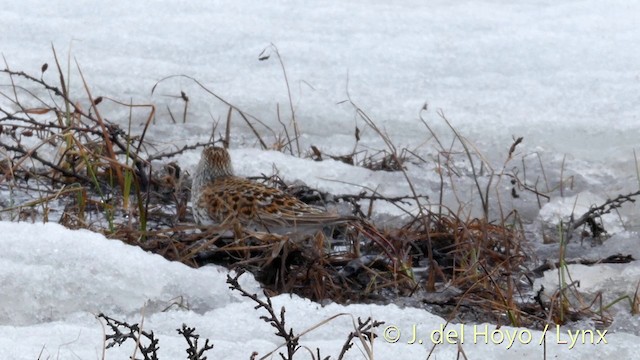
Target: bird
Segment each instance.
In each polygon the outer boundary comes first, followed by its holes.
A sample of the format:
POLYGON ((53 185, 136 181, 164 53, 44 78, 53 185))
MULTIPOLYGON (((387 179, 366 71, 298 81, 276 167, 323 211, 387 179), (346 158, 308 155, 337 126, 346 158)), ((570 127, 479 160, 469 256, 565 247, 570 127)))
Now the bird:
POLYGON ((193 213, 196 223, 201 226, 220 226, 224 224, 238 224, 253 230, 272 232, 295 231, 299 229, 316 229, 320 230, 327 226, 337 225, 349 221, 350 217, 327 211, 326 209, 308 204, 289 194, 279 189, 241 177, 235 175, 230 156, 227 150, 221 147, 213 146, 207 146, 203 150, 192 179, 191 200, 193 213))

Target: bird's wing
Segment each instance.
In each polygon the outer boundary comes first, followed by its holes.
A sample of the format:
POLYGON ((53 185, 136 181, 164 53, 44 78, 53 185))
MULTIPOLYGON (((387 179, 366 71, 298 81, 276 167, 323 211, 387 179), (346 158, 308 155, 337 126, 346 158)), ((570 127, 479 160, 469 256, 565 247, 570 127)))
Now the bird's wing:
POLYGON ((272 226, 286 227, 307 226, 321 226, 337 224, 349 221, 345 217, 305 203, 296 198, 277 189, 239 177, 230 177, 217 180, 204 193, 207 202, 216 206, 211 206, 210 215, 219 218, 225 218, 233 213, 242 222, 247 223, 252 221, 263 224, 267 227, 272 226))

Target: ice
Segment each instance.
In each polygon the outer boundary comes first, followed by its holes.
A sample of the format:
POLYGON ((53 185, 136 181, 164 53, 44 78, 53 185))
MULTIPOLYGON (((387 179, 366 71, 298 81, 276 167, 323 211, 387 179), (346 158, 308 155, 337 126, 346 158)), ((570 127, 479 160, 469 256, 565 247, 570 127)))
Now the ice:
MULTIPOLYGON (((631 295, 635 287, 635 284, 629 284, 628 280, 630 276, 637 277, 640 269, 636 268, 630 268, 626 266, 618 264, 601 264, 594 266, 590 266, 575 264, 567 266, 566 272, 572 277, 567 282, 579 281, 579 289, 584 294, 596 295, 606 289, 610 290, 604 295, 611 298, 605 300, 610 301, 616 298, 620 294, 612 293, 610 286, 615 283, 616 292, 626 293, 631 295), (625 283, 625 286, 622 288, 616 283, 625 283)), ((536 280, 535 288, 539 288, 541 284, 545 288, 549 297, 558 289, 558 270, 546 272, 544 277, 536 280)))
POLYGON ((590 248, 587 256, 595 257, 600 256, 603 254, 627 254, 636 259, 640 258, 640 249, 637 245, 640 235, 638 232, 628 231, 613 236, 605 240, 602 246, 590 248))

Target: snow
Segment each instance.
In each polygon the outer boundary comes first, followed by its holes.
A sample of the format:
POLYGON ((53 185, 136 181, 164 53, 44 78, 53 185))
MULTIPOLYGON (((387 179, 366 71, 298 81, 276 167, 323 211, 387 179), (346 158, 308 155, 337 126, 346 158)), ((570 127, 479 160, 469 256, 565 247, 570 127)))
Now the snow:
MULTIPOLYGON (((1 299, 0 321, 17 325, 25 325, 48 321, 55 321, 78 311, 132 314, 138 312, 148 299, 161 299, 165 302, 189 293, 189 302, 193 310, 202 313, 236 300, 228 291, 226 284, 212 281, 214 274, 219 276, 219 270, 209 266, 194 274, 186 267, 179 263, 168 262, 158 255, 150 255, 139 248, 128 246, 118 241, 105 241, 104 236, 84 230, 67 231, 60 225, 51 223, 26 226, 15 223, 3 223, 3 243, 7 248, 2 257, 0 281, 14 295, 1 299), (197 294, 190 293, 195 288, 206 288, 197 294), (104 256, 107 254, 120 254, 117 256, 104 256), (47 284, 43 288, 34 284, 47 284), (19 306, 22 311, 15 311, 19 306), (17 243, 21 246, 11 246, 17 243)), ((257 289, 255 282, 250 289, 257 289)))
MULTIPOLYGON (((4 250, 0 255, 0 281, 3 291, 0 318, 0 357, 7 359, 26 359, 43 358, 101 358, 103 342, 103 328, 93 315, 104 312, 128 322, 143 322, 143 329, 153 330, 160 342, 159 358, 175 359, 184 357, 184 342, 175 330, 185 323, 196 328, 201 336, 211 339, 216 347, 209 353, 211 358, 248 359, 253 351, 265 354, 276 349, 282 342, 272 334, 273 328, 258 318, 264 314, 254 309, 255 303, 228 290, 225 283, 227 271, 214 265, 193 269, 179 263, 174 263, 141 250, 84 230, 70 230, 54 223, 36 224, 0 222, 0 245, 4 250), (190 306, 188 310, 169 306, 177 297, 190 306)), ((302 337, 302 344, 312 349, 319 347, 324 355, 337 356, 357 317, 386 321, 379 334, 387 329, 388 342, 383 336, 373 343, 376 358, 391 358, 400 353, 406 358, 424 358, 431 347, 431 332, 440 330, 446 320, 420 309, 373 305, 320 305, 296 296, 283 295, 273 298, 275 309, 285 306, 287 323, 300 333, 332 317, 338 316, 302 337), (424 344, 410 344, 414 325, 424 344), (400 334, 399 342, 391 342, 398 330, 400 334)), ((542 355, 542 331, 503 327, 493 335, 494 325, 476 324, 449 324, 446 331, 465 331, 463 348, 468 357, 539 359, 542 355), (517 334, 522 337, 510 344, 507 335, 517 334)), ((571 344, 557 343, 570 340, 565 330, 551 329, 547 339, 547 356, 577 359, 592 355, 595 348, 600 358, 616 355, 627 359, 640 348, 640 340, 635 334, 605 334, 606 344, 578 344, 569 350, 571 344)), ((450 344, 442 344, 435 347, 434 358, 452 359, 456 357, 457 346, 450 344)), ((106 350, 106 359, 124 358, 133 352, 132 344, 106 350)), ((258 286, 249 275, 243 275, 241 285, 251 292, 258 292, 258 286)), ((358 349, 353 349, 348 359, 365 359, 358 349)))
MULTIPOLYGON (((576 195, 559 198, 554 199, 542 207, 538 215, 542 223, 556 226, 562 221, 566 224, 570 220, 571 214, 576 219, 580 216, 588 211, 593 207, 603 204, 607 199, 592 193, 587 190, 576 195)), ((604 214, 600 219, 604 228, 613 233, 619 233, 625 230, 623 226, 628 221, 625 217, 618 214, 604 214)))
MULTIPOLYGON (((301 129, 320 146, 325 135, 353 133, 353 113, 348 106, 336 104, 346 99, 347 79, 349 92, 358 104, 397 137, 413 142, 428 135, 416 116, 426 101, 432 110, 426 118, 437 124, 435 109, 440 109, 472 139, 507 149, 512 136, 524 135, 528 146, 540 146, 549 151, 574 154, 603 162, 618 157, 629 159, 639 124, 635 108, 638 98, 638 52, 629 50, 638 41, 634 11, 637 5, 629 3, 604 4, 593 1, 577 1, 566 5, 535 1, 524 3, 489 1, 457 3, 408 1, 401 5, 391 5, 383 1, 339 3, 312 2, 302 5, 284 1, 266 4, 219 1, 178 6, 168 1, 134 4, 114 2, 64 8, 42 1, 8 4, 4 8, 0 44, 9 64, 33 72, 52 59, 49 48, 53 42, 61 58, 66 59, 67 51, 80 63, 96 95, 102 93, 145 101, 154 83, 167 75, 182 74, 193 76, 239 107, 275 125, 275 107, 278 102, 285 116, 288 102, 282 71, 271 50, 272 59, 260 63, 258 56, 271 42, 277 46, 284 60, 301 129), (488 128, 493 130, 489 139, 485 136, 488 128)), ((157 103, 178 103, 166 96, 184 89, 190 97, 192 117, 210 126, 209 111, 222 120, 227 110, 184 78, 160 84, 153 99, 157 103)), ((169 126, 177 139, 185 140, 195 132, 169 126)), ((163 106, 159 106, 159 124, 170 124, 163 106)))
MULTIPOLYGON (((151 88, 164 77, 179 74, 191 76, 228 101, 267 123, 276 133, 258 128, 270 147, 282 131, 276 115, 277 105, 286 125, 291 119, 287 89, 274 44, 285 65, 304 152, 312 145, 337 156, 353 151, 355 126, 362 131, 358 149, 384 149, 383 141, 356 116, 354 108, 344 101, 349 97, 385 131, 399 149, 410 148, 428 161, 407 164, 408 175, 418 191, 437 199, 440 187, 435 141, 420 120, 420 115, 447 145, 453 134, 438 114, 440 110, 462 135, 474 142, 496 170, 501 168, 514 137, 525 136, 515 155, 526 163, 528 181, 552 190, 552 199, 539 210, 535 199, 523 192, 519 199, 510 199, 507 183, 491 189, 506 209, 518 209, 528 220, 552 225, 601 201, 638 189, 633 155, 640 129, 637 108, 640 98, 638 3, 583 0, 560 3, 545 1, 407 1, 397 4, 380 0, 273 2, 215 0, 206 2, 144 1, 77 2, 69 6, 38 0, 5 3, 0 11, 0 50, 10 68, 38 75, 43 62, 50 66, 43 79, 58 83, 50 46, 54 45, 64 68, 69 64, 73 97, 86 102, 74 60, 78 61, 94 95, 153 105, 159 110, 148 135, 160 151, 209 139, 214 121, 224 123, 228 108, 184 76, 162 80, 152 95, 151 88), (166 109, 182 114, 181 90, 190 97, 187 124, 173 124, 166 109), (259 62, 263 49, 271 58, 259 62)), ((226 288, 226 270, 210 266, 195 270, 87 231, 70 231, 58 225, 0 222, 0 358, 14 359, 55 358, 102 358, 103 329, 93 315, 101 311, 131 322, 143 321, 161 340, 161 359, 184 358, 184 342, 175 331, 184 322, 215 343, 210 358, 248 358, 254 349, 264 355, 280 344, 251 302, 226 288), (189 304, 189 310, 164 309, 181 297, 189 304)), ((233 118, 231 154, 238 175, 278 174, 288 182, 301 181, 333 194, 354 193, 368 187, 390 197, 409 194, 403 174, 368 170, 332 161, 315 162, 274 151, 257 150, 257 140, 238 116, 233 118)), ((286 307, 290 325, 299 331, 341 312, 386 321, 405 330, 415 323, 427 333, 440 327, 445 321, 423 310, 371 305, 321 306, 296 297, 278 296, 274 303, 286 307)), ((640 322, 621 305, 606 344, 569 346, 547 343, 547 358, 633 358, 639 349, 640 322)), ((626 206, 605 218, 605 228, 614 236, 599 247, 569 243, 568 255, 596 258, 616 253, 639 255, 637 244, 640 215, 635 206, 626 206)), ((640 275, 637 264, 569 267, 572 276, 587 294, 605 293, 609 302, 618 296, 633 295, 640 275)), ((352 326, 352 317, 343 316, 303 337, 305 344, 335 358, 352 326)), ((542 359, 543 349, 537 344, 493 345, 465 342, 463 349, 470 358, 542 359)), ((389 344, 379 339, 375 346, 376 358, 426 358, 425 345, 389 344)), ((473 183, 455 177, 445 184, 445 206, 477 197, 473 183)), ((109 119, 126 125, 129 110, 106 101, 99 106, 109 119)), ((199 153, 193 150, 175 158, 187 172, 196 165, 199 153)), ((440 345, 434 350, 438 359, 456 359, 456 346, 440 345)), ((133 352, 131 348, 108 349, 106 358, 124 358, 133 352)), ((551 289, 558 281, 552 270, 536 283, 551 289)), ((401 215, 400 211, 387 204, 377 204, 377 214, 401 215)), ((134 132, 143 126, 148 112, 134 111, 134 132)), ((242 279, 246 288, 259 293, 258 284, 246 274, 242 279)), ((14 204, 11 191, 0 192, 2 207, 14 204)), ((542 253, 557 254, 557 245, 536 245, 542 253)), ((455 159, 465 175, 469 170, 465 160, 455 159)), ((552 331, 547 341, 556 342, 558 335, 552 331)), ((355 349, 350 358, 366 358, 355 349)), ((531 331, 535 343, 542 333, 531 331)), ((468 334, 475 324, 466 324, 468 334)))

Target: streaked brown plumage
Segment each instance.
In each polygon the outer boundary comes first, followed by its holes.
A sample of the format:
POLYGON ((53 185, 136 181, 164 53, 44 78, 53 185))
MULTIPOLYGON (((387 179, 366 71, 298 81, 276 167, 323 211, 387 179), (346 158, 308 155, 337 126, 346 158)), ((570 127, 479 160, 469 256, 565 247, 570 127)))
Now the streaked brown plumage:
POLYGON ((204 149, 193 178, 191 199, 194 217, 197 223, 201 225, 217 225, 227 222, 238 222, 242 225, 272 231, 294 230, 299 227, 307 227, 320 228, 324 226, 342 223, 349 220, 337 214, 331 213, 321 208, 309 205, 290 195, 278 189, 243 178, 234 175, 230 157, 225 149, 211 146, 204 149))

